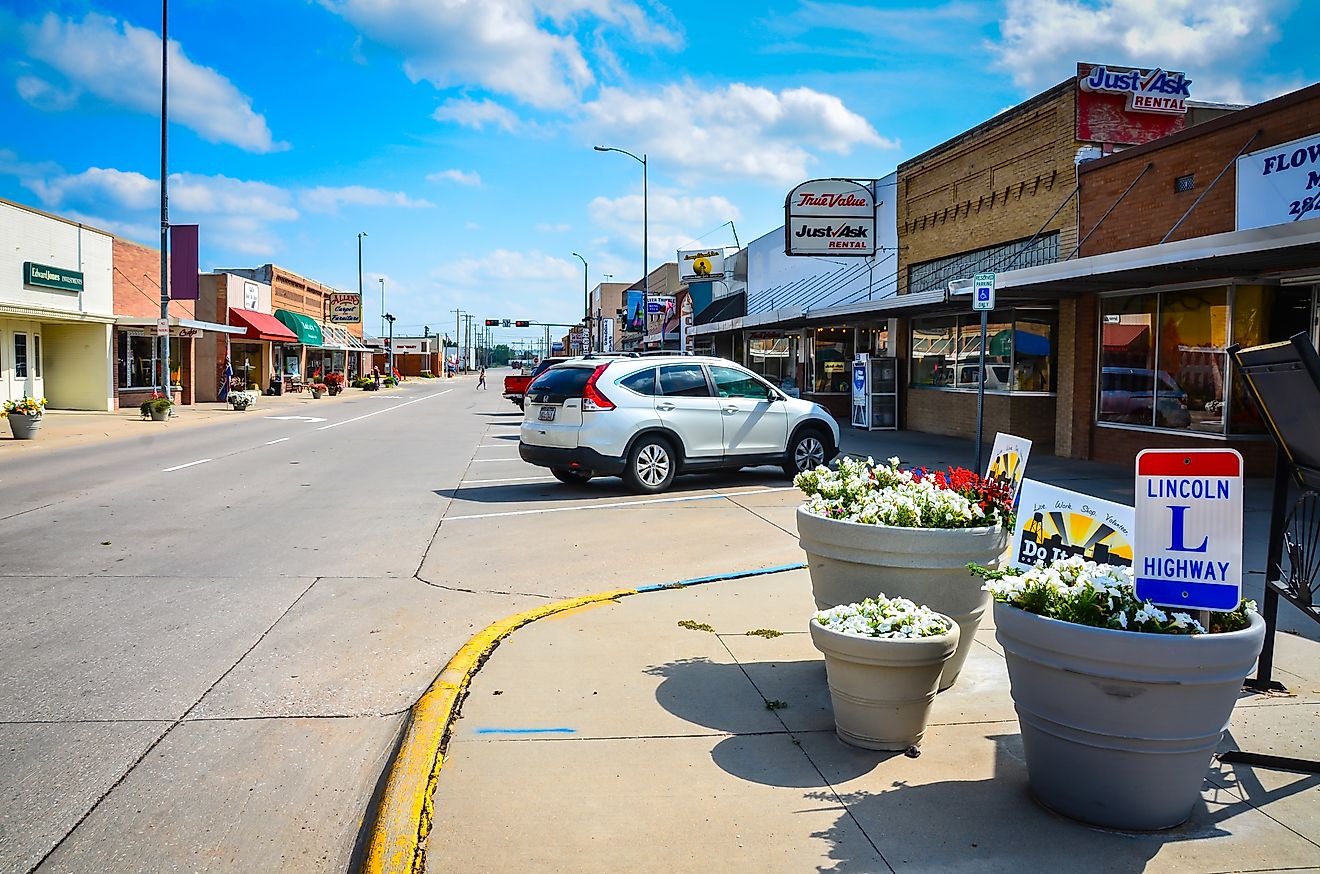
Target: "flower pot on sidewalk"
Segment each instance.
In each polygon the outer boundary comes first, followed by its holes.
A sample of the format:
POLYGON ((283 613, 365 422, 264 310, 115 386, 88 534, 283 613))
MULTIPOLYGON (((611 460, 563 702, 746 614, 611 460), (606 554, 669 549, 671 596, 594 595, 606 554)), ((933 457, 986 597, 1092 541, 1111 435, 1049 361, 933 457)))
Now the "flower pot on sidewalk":
POLYGON ((942 669, 957 649, 960 630, 955 621, 905 600, 880 597, 818 613, 809 624, 813 644, 825 657, 827 675, 838 737, 851 745, 878 750, 905 750, 920 743, 924 735, 930 708, 937 692, 942 669), (859 619, 859 613, 884 611, 891 604, 906 612, 919 611, 925 628, 911 637, 907 631, 888 632, 889 625, 859 619))
POLYGON ((322 396, 322 391, 314 389, 311 392, 313 399, 319 400, 322 396))
POLYGON ((18 413, 11 413, 7 415, 14 439, 19 440, 27 440, 34 439, 41 426, 43 416, 18 413))
POLYGON ((806 554, 815 602, 820 609, 856 602, 882 591, 891 597, 907 597, 953 619, 960 628, 957 650, 944 668, 940 689, 952 687, 974 642, 977 630, 990 605, 990 595, 982 589, 981 581, 966 570, 970 562, 994 568, 1008 548, 1009 532, 1002 526, 955 529, 910 528, 866 524, 821 518, 800 507, 797 512, 799 542, 806 554))
POLYGON ((1211 758, 1228 724, 1242 684, 1262 648, 1265 624, 1248 602, 1230 614, 1215 614, 1208 634, 1187 614, 1164 610, 1136 600, 1129 568, 1085 567, 1079 558, 1041 569, 992 581, 996 636, 1005 653, 1012 697, 1018 714, 1031 790, 1040 803, 1062 814, 1094 825, 1129 830, 1161 830, 1184 823, 1196 804, 1211 758), (1033 607, 1042 604, 1113 627, 1099 627, 1027 612, 1012 601, 1033 607), (1039 596, 1046 586, 1058 593, 1047 600, 1039 596), (1050 571, 1063 574, 1063 580, 1043 580, 1050 571))

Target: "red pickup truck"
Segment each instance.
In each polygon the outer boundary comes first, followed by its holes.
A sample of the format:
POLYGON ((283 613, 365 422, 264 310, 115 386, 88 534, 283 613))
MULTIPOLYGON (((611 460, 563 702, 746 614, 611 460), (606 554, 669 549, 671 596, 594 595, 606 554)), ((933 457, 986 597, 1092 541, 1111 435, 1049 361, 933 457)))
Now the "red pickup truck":
POLYGON ((525 391, 532 381, 549 367, 567 360, 567 357, 550 357, 542 359, 534 368, 525 368, 519 373, 505 376, 503 396, 519 407, 523 408, 525 391))

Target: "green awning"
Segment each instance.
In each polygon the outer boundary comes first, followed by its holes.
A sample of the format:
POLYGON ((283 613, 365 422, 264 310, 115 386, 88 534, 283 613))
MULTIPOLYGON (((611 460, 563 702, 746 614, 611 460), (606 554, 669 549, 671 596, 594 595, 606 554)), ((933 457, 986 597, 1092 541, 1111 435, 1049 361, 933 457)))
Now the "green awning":
POLYGON ((295 334, 302 345, 313 347, 321 347, 324 342, 322 331, 316 321, 307 316, 278 308, 274 313, 275 317, 295 334))

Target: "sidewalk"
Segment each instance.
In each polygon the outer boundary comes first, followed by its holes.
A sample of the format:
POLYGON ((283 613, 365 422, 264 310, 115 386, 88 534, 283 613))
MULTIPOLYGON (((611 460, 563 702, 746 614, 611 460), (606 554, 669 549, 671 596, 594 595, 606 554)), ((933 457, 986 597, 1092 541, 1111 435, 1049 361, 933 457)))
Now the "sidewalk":
MULTIPOLYGON (((522 628, 500 645, 473 680, 448 746, 435 797, 435 823, 427 846, 427 871, 700 872, 1105 872, 1146 871, 1212 872, 1320 869, 1320 777, 1213 763, 1192 819, 1181 827, 1162 833, 1119 833, 1088 827, 1055 815, 1031 801, 1003 657, 992 628, 983 628, 957 685, 937 697, 920 758, 847 747, 835 737, 823 662, 805 629, 814 606, 805 570, 633 596, 553 616, 522 628), (710 632, 679 626, 687 620, 712 626, 710 632)), ((1292 695, 1244 694, 1221 748, 1320 759, 1320 644, 1280 633, 1276 674, 1292 695)))
MULTIPOLYGON (((18 453, 37 454, 62 448, 159 434, 163 430, 189 428, 247 417, 282 415, 324 416, 339 403, 355 397, 372 395, 347 387, 340 395, 314 400, 308 391, 277 396, 261 396, 246 412, 237 412, 227 403, 203 403, 174 407, 174 415, 164 422, 143 421, 136 406, 112 412, 49 410, 44 414, 40 432, 34 440, 16 441, 7 422, 0 420, 0 460, 17 457, 18 453)), ((409 386, 434 382, 413 379, 394 389, 382 388, 381 394, 396 392, 409 386)))

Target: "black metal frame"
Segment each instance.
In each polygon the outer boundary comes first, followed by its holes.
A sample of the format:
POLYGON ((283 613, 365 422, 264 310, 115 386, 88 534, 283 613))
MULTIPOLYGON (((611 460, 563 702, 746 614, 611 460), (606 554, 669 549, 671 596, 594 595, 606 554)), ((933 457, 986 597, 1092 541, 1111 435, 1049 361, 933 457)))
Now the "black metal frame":
MULTIPOLYGON (((1280 691, 1286 688, 1272 677, 1279 601, 1281 597, 1320 624, 1320 604, 1316 604, 1320 588, 1320 441, 1314 433, 1297 433, 1296 420, 1284 409, 1266 403, 1260 385, 1288 378, 1288 408, 1294 411, 1320 408, 1320 357, 1304 332, 1293 335, 1289 341, 1244 349, 1235 345, 1227 348, 1277 447, 1262 611, 1267 630, 1256 677, 1245 682, 1245 686, 1260 691, 1280 691), (1294 483, 1301 492, 1289 509, 1290 492, 1294 483), (1313 393, 1309 398, 1295 393, 1300 388, 1303 395, 1308 377, 1313 393)), ((1320 773, 1320 762, 1231 750, 1220 756, 1220 760, 1283 770, 1320 773)))

